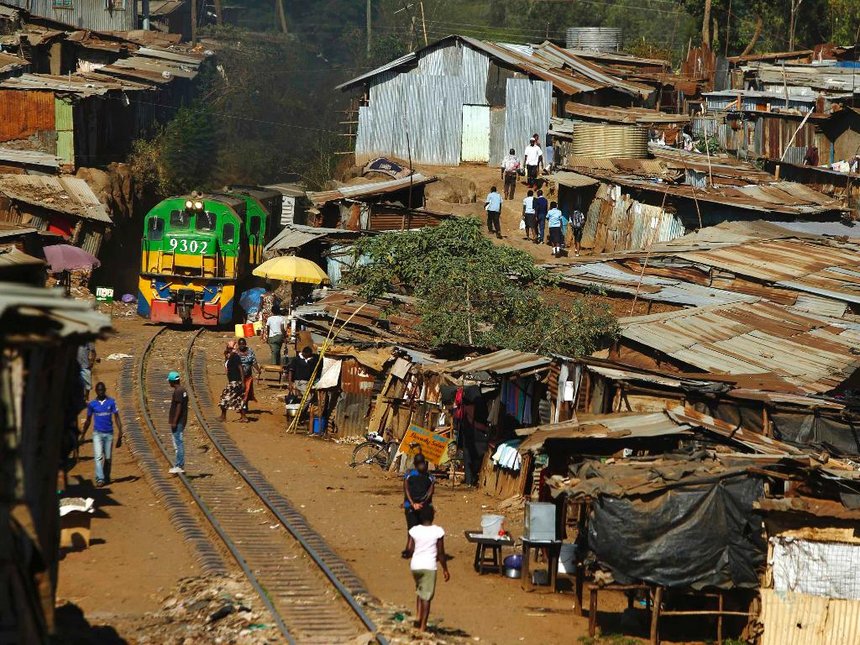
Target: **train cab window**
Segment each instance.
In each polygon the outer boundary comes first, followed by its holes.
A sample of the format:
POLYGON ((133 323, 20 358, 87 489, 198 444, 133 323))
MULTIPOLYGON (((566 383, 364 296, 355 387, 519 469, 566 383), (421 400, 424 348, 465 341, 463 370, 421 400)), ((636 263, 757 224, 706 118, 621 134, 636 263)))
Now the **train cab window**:
POLYGON ((190 216, 186 211, 178 210, 173 210, 170 214, 170 223, 172 228, 179 229, 188 228, 190 223, 190 216))
POLYGON ((147 228, 147 239, 151 241, 158 241, 163 238, 164 230, 164 220, 158 217, 150 217, 147 228))
POLYGON ((222 240, 225 245, 232 245, 235 241, 235 227, 233 223, 228 223, 223 226, 222 235, 222 240))
POLYGON ((252 235, 257 235, 260 233, 261 225, 261 221, 259 216, 254 216, 250 219, 249 228, 249 233, 252 235))
POLYGON ((201 230, 210 231, 215 230, 216 224, 216 214, 208 211, 199 211, 196 216, 196 229, 201 230))

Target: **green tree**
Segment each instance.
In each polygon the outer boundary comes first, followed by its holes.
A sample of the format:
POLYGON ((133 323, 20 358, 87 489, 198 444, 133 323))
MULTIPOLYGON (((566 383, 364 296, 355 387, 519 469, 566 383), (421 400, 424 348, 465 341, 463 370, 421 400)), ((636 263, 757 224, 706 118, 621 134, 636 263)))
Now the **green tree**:
POLYGON ((204 189, 208 187, 212 176, 212 171, 218 148, 216 130, 210 110, 202 104, 198 103, 191 106, 179 109, 174 119, 169 122, 160 137, 161 161, 170 192, 181 193, 196 189, 204 189))
POLYGON ((567 307, 547 302, 542 290, 553 282, 545 270, 536 266, 528 254, 508 246, 495 245, 483 235, 481 223, 475 218, 455 218, 434 228, 362 238, 355 246, 356 266, 345 278, 370 300, 389 292, 403 293, 417 297, 423 335, 433 346, 462 345, 491 348, 505 348, 543 353, 552 352, 575 356, 591 353, 607 343, 617 332, 617 322, 607 307, 579 298, 567 307))

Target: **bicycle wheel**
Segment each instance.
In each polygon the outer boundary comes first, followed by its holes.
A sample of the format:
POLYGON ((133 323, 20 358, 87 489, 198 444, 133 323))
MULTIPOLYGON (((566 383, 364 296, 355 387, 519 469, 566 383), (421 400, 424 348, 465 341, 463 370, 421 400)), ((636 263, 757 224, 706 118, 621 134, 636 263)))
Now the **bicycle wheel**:
POLYGON ((360 444, 354 449, 350 466, 353 467, 370 464, 378 464, 383 465, 387 459, 387 446, 371 441, 367 441, 360 444))

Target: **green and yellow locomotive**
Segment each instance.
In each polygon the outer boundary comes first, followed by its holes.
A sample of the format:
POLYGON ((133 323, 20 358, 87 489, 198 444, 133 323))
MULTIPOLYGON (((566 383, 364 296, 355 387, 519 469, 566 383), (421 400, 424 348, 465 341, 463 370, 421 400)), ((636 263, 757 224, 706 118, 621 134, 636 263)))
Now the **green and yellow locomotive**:
POLYGON ((263 260, 263 248, 279 230, 282 197, 280 193, 259 188, 233 187, 221 193, 168 198, 157 205, 145 216, 139 281, 138 314, 155 322, 213 326, 229 324, 233 321, 238 289, 243 289, 251 279, 251 270, 263 260))

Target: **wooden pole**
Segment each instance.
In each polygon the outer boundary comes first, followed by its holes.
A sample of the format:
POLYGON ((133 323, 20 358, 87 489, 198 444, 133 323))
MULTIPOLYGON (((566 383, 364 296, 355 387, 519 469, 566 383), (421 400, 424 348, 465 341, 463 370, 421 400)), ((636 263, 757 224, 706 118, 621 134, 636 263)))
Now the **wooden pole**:
POLYGON ((367 59, 371 59, 371 35, 372 31, 371 4, 371 0, 366 0, 366 35, 367 39, 366 46, 366 55, 367 59))
POLYGON ((650 641, 651 645, 659 645, 659 624, 660 612, 663 595, 663 587, 659 586, 655 588, 652 610, 652 617, 650 629, 650 641))
POLYGON ((198 11, 197 0, 191 0, 191 27, 192 45, 196 47, 197 41, 197 35, 198 11))
POLYGON ((285 11, 283 5, 283 0, 275 0, 277 7, 277 13, 278 15, 282 33, 287 34, 288 30, 285 11))
POLYGON ((420 0, 419 4, 421 17, 423 36, 424 43, 425 47, 429 45, 426 27, 425 13, 424 8, 424 4, 423 0, 420 0))

